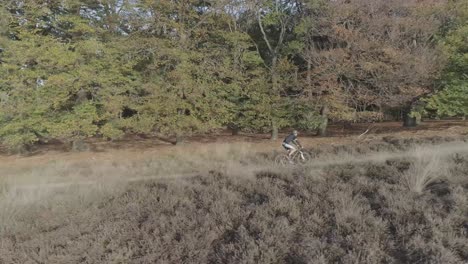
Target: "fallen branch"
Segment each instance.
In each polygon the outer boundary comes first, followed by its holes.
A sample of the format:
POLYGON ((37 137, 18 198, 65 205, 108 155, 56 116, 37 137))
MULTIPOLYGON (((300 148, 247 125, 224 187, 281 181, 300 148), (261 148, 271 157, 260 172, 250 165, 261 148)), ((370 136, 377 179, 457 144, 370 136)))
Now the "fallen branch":
POLYGON ((359 135, 358 138, 359 139, 363 136, 367 134, 370 130, 370 128, 368 128, 365 132, 359 135))
POLYGON ((358 137, 358 139, 360 139, 364 136, 373 128, 374 124, 371 124, 364 133, 360 134, 358 137))

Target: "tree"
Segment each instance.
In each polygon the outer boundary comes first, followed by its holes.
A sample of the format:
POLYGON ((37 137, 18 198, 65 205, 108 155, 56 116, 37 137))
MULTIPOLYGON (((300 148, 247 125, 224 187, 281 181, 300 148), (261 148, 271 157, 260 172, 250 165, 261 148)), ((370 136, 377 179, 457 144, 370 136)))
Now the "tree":
POLYGON ((308 59, 313 58, 316 66, 311 68, 312 76, 306 77, 314 80, 315 91, 311 93, 328 103, 330 111, 330 118, 337 120, 350 120, 354 118, 355 112, 364 111, 384 111, 389 108, 405 108, 410 106, 414 99, 430 92, 443 64, 440 54, 435 47, 434 37, 441 23, 435 14, 438 9, 438 4, 429 5, 414 1, 409 1, 402 3, 383 1, 334 1, 329 3, 325 21, 319 32, 309 29, 302 32, 309 32, 306 39, 316 39, 315 48, 303 49, 302 56, 308 59))
MULTIPOLYGON (((66 141, 79 141, 98 134, 102 123, 107 123, 118 117, 125 107, 125 97, 133 92, 134 76, 130 72, 131 62, 123 60, 115 42, 110 45, 99 38, 100 29, 90 26, 85 18, 77 16, 66 7, 53 2, 49 4, 33 2, 23 5, 9 7, 12 21, 9 30, 11 44, 5 52, 5 63, 3 70, 8 73, 2 81, 1 86, 6 99, 2 105, 1 117, 3 141, 10 146, 31 144, 39 140, 54 138, 62 139, 66 141)), ((106 127, 105 133, 109 133, 109 127, 106 127)))
MULTIPOLYGON (((316 114, 310 113, 306 116, 312 116, 313 126, 318 129, 317 134, 323 136, 327 135, 327 130, 329 115, 329 105, 336 105, 328 99, 335 99, 339 98, 338 93, 333 96, 327 96, 335 90, 327 84, 333 83, 336 78, 333 74, 325 73, 331 69, 324 67, 324 60, 323 54, 332 48, 332 43, 330 38, 333 34, 333 29, 331 7, 326 1, 320 0, 306 0, 300 10, 300 23, 295 29, 296 37, 294 41, 290 42, 290 49, 295 50, 305 65, 302 82, 303 96, 306 100, 309 110, 320 113, 320 118, 316 118, 316 114), (329 76, 329 78, 326 83, 316 81, 320 79, 319 76, 329 76), (321 74, 319 70, 325 70, 321 74)), ((345 102, 340 103, 345 105, 345 102)))
POLYGON ((257 44, 259 52, 268 68, 270 73, 271 91, 268 103, 270 107, 267 111, 270 117, 271 127, 271 137, 273 140, 278 138, 278 128, 288 123, 284 119, 284 110, 277 106, 282 104, 282 97, 284 97, 285 91, 281 84, 281 72, 279 71, 280 63, 282 62, 287 64, 287 51, 288 43, 294 34, 294 29, 298 22, 297 17, 299 7, 297 1, 279 0, 266 0, 262 1, 256 1, 251 5, 252 19, 256 22, 250 26, 249 33, 257 44))
POLYGON ((192 133, 207 132, 232 122, 238 112, 236 102, 248 81, 245 72, 245 57, 248 52, 245 34, 231 28, 233 22, 231 17, 218 12, 222 6, 219 2, 186 1, 177 3, 168 1, 160 3, 145 2, 143 6, 151 16, 144 16, 135 24, 146 25, 146 28, 134 33, 130 53, 137 62, 136 70, 142 75, 142 82, 145 84, 139 105, 135 108, 136 114, 131 125, 135 131, 141 124, 145 133, 156 132, 179 139, 192 133))
POLYGON ((441 33, 441 45, 448 59, 448 64, 444 71, 440 81, 440 89, 432 96, 426 99, 428 109, 436 112, 439 117, 448 116, 459 116, 466 117, 468 114, 468 27, 468 3, 465 1, 454 1, 448 8, 451 13, 455 13, 441 33))
POLYGON ((462 0, 448 4, 440 0, 427 1, 305 0, 206 0, 162 1, 144 0, 14 1, 0 2, 0 141, 11 148, 26 149, 37 142, 58 139, 79 146, 88 137, 103 137, 110 140, 117 139, 129 133, 162 135, 176 138, 177 143, 185 136, 198 133, 209 133, 228 126, 235 132, 271 132, 274 140, 278 135, 278 129, 292 126, 310 131, 319 128, 321 134, 326 134, 327 121, 355 120, 360 113, 381 113, 391 108, 414 113, 424 95, 434 92, 435 83, 442 87, 428 101, 428 106, 441 115, 466 115, 466 91, 466 30, 462 0), (438 48, 437 36, 445 42, 443 50, 438 48), (441 77, 440 73, 445 65, 444 54, 449 63, 441 77))

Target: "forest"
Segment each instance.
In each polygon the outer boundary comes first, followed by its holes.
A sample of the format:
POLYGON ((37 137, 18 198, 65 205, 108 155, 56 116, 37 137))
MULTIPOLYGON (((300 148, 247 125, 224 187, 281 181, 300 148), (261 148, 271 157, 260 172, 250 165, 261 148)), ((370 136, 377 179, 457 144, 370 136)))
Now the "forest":
POLYGON ((462 0, 179 0, 3 0, 0 5, 0 142, 10 150, 21 151, 39 143, 54 140, 72 143, 95 137, 114 140, 129 134, 155 134, 177 139, 196 134, 211 133, 227 127, 235 133, 270 133, 273 140, 283 128, 293 128, 325 135, 328 122, 376 122, 388 120, 398 120, 417 123, 423 118, 465 117, 468 113, 468 1, 462 0))

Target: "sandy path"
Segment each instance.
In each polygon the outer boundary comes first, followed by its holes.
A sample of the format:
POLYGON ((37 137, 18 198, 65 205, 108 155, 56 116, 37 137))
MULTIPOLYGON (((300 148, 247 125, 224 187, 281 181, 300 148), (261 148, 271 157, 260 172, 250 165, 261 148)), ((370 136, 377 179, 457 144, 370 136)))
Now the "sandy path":
MULTIPOLYGON (((10 170, 14 168, 17 170, 26 169, 32 167, 46 165, 56 161, 79 162, 94 160, 101 161, 107 161, 111 160, 117 162, 121 161, 138 160, 150 157, 160 157, 182 152, 194 152, 208 148, 213 148, 220 144, 239 144, 249 146, 252 151, 261 152, 270 152, 281 149, 281 138, 286 135, 282 134, 279 140, 273 141, 267 139, 267 135, 256 137, 252 137, 248 135, 235 137, 223 135, 207 137, 211 140, 205 143, 206 139, 195 139, 181 146, 174 146, 168 143, 152 139, 124 142, 116 145, 111 148, 104 143, 97 144, 99 149, 98 151, 94 151, 78 153, 53 150, 27 157, 0 154, 0 177, 5 170, 10 170)), ((387 136, 402 138, 433 137, 434 136, 456 136, 468 131, 468 122, 462 122, 454 123, 455 125, 447 128, 451 123, 434 121, 426 124, 426 129, 408 129, 400 131, 402 129, 399 123, 380 123, 376 129, 371 131, 366 135, 377 140, 387 136), (392 131, 398 128, 398 132, 392 131)), ((323 137, 305 136, 301 135, 301 142, 308 148, 314 148, 324 146, 357 144, 357 135, 365 131, 366 127, 355 130, 353 135, 343 136, 323 137)))
MULTIPOLYGON (((468 153, 468 143, 460 142, 454 142, 437 145, 427 146, 419 146, 414 150, 398 152, 383 152, 371 153, 360 155, 341 154, 335 155, 330 155, 313 160, 307 166, 312 169, 315 168, 320 169, 321 167, 345 164, 349 163, 378 162, 382 162, 386 160, 404 157, 410 157, 416 155, 436 155, 442 157, 446 157, 458 153, 468 153)), ((95 186, 95 185, 111 183, 125 183, 150 180, 170 180, 194 177, 202 172, 193 167, 193 171, 189 173, 151 176, 110 177, 94 180, 82 180, 70 178, 69 181, 52 183, 13 184, 10 188, 16 191, 31 191, 39 189, 56 189, 72 187, 95 186)), ((260 166, 260 170, 266 169, 260 166)))

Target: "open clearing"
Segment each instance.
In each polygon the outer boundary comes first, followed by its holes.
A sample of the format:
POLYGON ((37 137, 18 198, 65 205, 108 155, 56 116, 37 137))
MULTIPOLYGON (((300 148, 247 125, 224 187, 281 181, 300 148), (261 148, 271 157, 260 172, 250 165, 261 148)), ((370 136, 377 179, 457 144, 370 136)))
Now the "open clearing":
POLYGON ((358 141, 356 136, 323 138, 304 138, 304 145, 318 157, 306 165, 284 168, 275 166, 272 161, 280 143, 259 139, 250 142, 204 143, 188 143, 184 146, 157 146, 141 149, 121 149, 109 148, 100 152, 70 153, 55 151, 29 157, 2 156, 0 188, 0 263, 320 263, 468 263, 468 146, 465 127, 458 123, 457 127, 404 131, 392 134, 378 131, 358 141))

